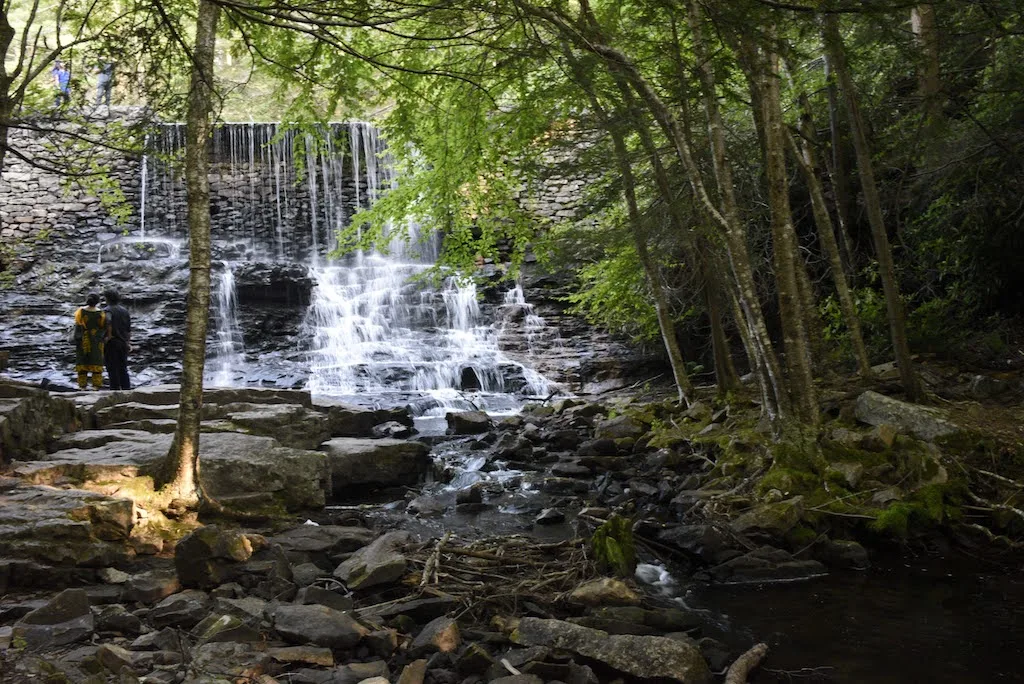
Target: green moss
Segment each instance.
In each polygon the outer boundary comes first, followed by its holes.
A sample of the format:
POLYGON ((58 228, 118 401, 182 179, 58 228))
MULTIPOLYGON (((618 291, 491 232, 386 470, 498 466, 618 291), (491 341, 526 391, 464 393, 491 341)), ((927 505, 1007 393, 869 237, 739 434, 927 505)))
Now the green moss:
POLYGON ((778 490, 787 496, 795 494, 805 494, 821 487, 821 479, 815 474, 805 471, 780 466, 776 463, 758 483, 755 488, 757 495, 763 496, 773 489, 778 490))
POLYGON ((636 567, 636 553, 631 521, 614 514, 604 523, 596 529, 591 540, 591 544, 595 558, 600 566, 622 577, 632 577, 636 567))
POLYGON ((928 485, 919 489, 907 500, 894 503, 879 513, 871 527, 876 531, 905 539, 913 532, 925 530, 960 518, 965 484, 958 482, 928 485))

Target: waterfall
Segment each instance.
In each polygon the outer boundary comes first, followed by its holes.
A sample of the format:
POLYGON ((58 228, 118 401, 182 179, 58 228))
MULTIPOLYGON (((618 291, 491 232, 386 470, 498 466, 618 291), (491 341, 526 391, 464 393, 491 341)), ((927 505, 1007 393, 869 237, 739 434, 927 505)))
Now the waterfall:
MULTIPOLYGON (((148 155, 144 152, 141 159, 140 198, 140 238, 146 238, 146 206, 148 178, 148 155)), ((150 138, 148 133, 144 138, 144 144, 143 149, 148 151, 150 138)))
POLYGON ((218 282, 214 313, 216 336, 213 361, 213 374, 209 378, 214 386, 230 386, 235 383, 237 376, 241 374, 244 362, 244 341, 237 319, 237 295, 232 263, 224 262, 218 282))
MULTIPOLYGON (((502 308, 501 303, 483 309, 475 283, 452 275, 435 288, 419 277, 431 266, 439 251, 441 237, 407 219, 385 227, 388 246, 333 258, 337 232, 347 227, 352 214, 367 207, 395 185, 394 163, 384 140, 370 123, 331 124, 323 136, 265 123, 226 124, 215 129, 211 148, 212 252, 224 265, 218 280, 210 343, 210 379, 217 384, 267 383, 284 376, 291 387, 303 383, 317 395, 358 397, 401 394, 428 395, 449 404, 463 393, 473 393, 472 405, 501 405, 498 395, 547 393, 547 380, 499 351, 500 326, 491 313, 502 308), (275 343, 271 355, 250 348, 259 364, 245 363, 238 313, 267 300, 279 303, 283 294, 271 292, 280 273, 294 274, 299 264, 306 268, 313 287, 308 309, 262 312, 257 320, 292 320, 292 352, 275 343)), ((146 201, 146 239, 186 240, 183 183, 174 163, 183 147, 183 127, 169 124, 153 136, 141 180, 146 201)), ((505 297, 506 303, 524 304, 521 289, 505 297)), ((265 343, 264 334, 246 336, 255 346, 265 343)))

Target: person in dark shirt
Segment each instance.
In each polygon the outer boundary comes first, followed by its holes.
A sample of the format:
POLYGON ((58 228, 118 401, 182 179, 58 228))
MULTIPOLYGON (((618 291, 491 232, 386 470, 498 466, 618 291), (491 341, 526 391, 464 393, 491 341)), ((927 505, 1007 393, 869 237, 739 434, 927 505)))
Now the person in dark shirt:
POLYGON ((107 340, 105 348, 105 361, 109 378, 111 390, 127 390, 131 389, 127 364, 128 354, 131 350, 131 320, 129 312, 120 302, 120 297, 117 291, 111 289, 104 292, 104 297, 107 304, 107 340))

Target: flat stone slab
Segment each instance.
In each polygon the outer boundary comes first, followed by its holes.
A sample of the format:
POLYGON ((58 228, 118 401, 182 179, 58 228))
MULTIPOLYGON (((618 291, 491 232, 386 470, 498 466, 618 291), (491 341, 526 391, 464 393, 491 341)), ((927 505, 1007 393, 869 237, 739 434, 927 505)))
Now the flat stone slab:
MULTIPOLYGON (((268 492, 289 511, 321 507, 331 483, 325 453, 282 446, 272 438, 235 433, 204 433, 200 441, 201 479, 210 495, 216 498, 268 492)), ((33 484, 116 482, 142 476, 151 476, 169 451, 174 435, 130 430, 95 430, 82 433, 67 442, 89 445, 102 442, 99 447, 63 449, 52 454, 45 460, 12 463, 11 474, 33 484)))
POLYGON ((381 487, 416 484, 430 465, 429 448, 420 442, 391 439, 336 438, 328 441, 322 447, 326 453, 332 477, 333 492, 337 496, 342 495, 346 489, 368 485, 381 487))
POLYGON ((27 559, 54 565, 93 567, 109 566, 128 558, 126 539, 133 524, 134 504, 129 500, 76 489, 62 489, 46 486, 23 485, 0 492, 0 557, 27 559))

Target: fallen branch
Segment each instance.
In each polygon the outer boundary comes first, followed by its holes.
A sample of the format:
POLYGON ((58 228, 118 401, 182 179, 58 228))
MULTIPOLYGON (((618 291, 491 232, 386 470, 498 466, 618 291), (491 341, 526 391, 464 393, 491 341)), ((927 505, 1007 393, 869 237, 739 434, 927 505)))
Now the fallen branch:
POLYGON ((766 655, 769 649, 768 645, 764 643, 759 643, 737 658, 729 668, 724 679, 724 684, 746 684, 749 673, 759 665, 766 655))
POLYGON ((432 553, 429 557, 424 568, 419 587, 424 587, 430 582, 432 577, 435 584, 438 582, 438 572, 440 564, 440 559, 441 549, 451 536, 451 532, 446 532, 442 538, 437 543, 432 553))
POLYGON ((441 547, 442 552, 482 559, 511 564, 518 564, 535 566, 540 564, 533 561, 519 558, 511 558, 490 553, 477 551, 463 548, 445 547, 441 547))

